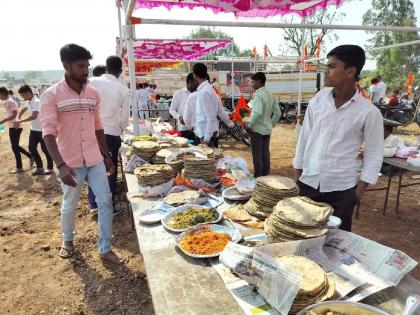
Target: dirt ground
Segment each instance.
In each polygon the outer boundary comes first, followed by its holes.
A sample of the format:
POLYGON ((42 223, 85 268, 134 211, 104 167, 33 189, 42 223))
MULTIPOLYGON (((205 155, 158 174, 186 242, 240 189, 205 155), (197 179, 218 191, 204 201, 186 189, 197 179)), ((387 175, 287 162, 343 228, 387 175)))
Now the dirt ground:
MULTIPOLYGON (((1 314, 154 314, 147 283, 147 279, 138 246, 136 235, 130 228, 126 210, 114 219, 114 246, 116 251, 129 260, 124 267, 104 266, 98 257, 96 243, 97 235, 95 218, 88 214, 86 195, 84 191, 78 210, 76 239, 77 255, 73 260, 63 260, 59 258, 60 234, 59 209, 61 198, 59 184, 55 175, 36 177, 31 177, 29 169, 25 173, 9 176, 8 171, 14 167, 14 160, 6 131, 0 134, 0 158, 3 162, 0 172, 0 302, 1 314)), ((405 188, 401 196, 400 214, 394 212, 395 189, 395 182, 387 215, 383 217, 381 210, 385 192, 369 192, 363 201, 359 219, 354 221, 354 231, 366 237, 403 251, 412 256, 415 260, 420 260, 419 244, 420 240, 420 186, 405 188)), ((279 124, 273 134, 271 144, 273 174, 292 176, 291 161, 293 157, 295 144, 295 132, 292 126, 279 124)), ((233 140, 223 140, 222 144, 225 154, 244 157, 252 167, 250 149, 233 140)), ((20 141, 23 146, 27 146, 28 125, 20 141)), ((414 129, 408 131, 404 137, 413 140, 412 134, 420 130, 414 129)), ((404 182, 413 181, 411 173, 404 176, 404 182)), ((420 269, 416 268, 412 274, 420 280, 420 269)), ((24 160, 24 165, 28 168, 28 159, 24 160)), ((380 178, 380 184, 384 185, 384 178, 380 178)))

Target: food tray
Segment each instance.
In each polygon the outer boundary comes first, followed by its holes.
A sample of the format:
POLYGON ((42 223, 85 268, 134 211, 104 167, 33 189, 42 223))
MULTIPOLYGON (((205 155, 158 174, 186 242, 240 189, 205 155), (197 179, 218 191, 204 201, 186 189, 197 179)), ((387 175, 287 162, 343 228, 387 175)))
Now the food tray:
MULTIPOLYGON (((194 204, 188 204, 176 208, 172 211, 168 213, 163 217, 161 221, 163 226, 169 231, 178 233, 186 231, 194 227, 191 227, 183 229, 175 229, 169 226, 169 223, 172 216, 177 213, 182 212, 192 207, 198 207, 203 208, 210 209, 210 207, 194 204)), ((218 217, 215 221, 209 222, 204 223, 207 224, 217 223, 221 221, 223 217, 223 211, 219 209, 215 209, 218 213, 218 217)))
POLYGON ((236 187, 229 187, 222 192, 222 196, 227 199, 229 200, 240 201, 248 200, 251 198, 252 194, 252 192, 249 194, 241 194, 236 187))
POLYGON ((176 242, 176 246, 186 255, 195 258, 211 258, 219 256, 221 252, 216 253, 208 255, 193 254, 186 251, 179 246, 179 244, 182 240, 188 233, 192 231, 197 232, 205 228, 210 227, 211 231, 229 234, 231 238, 231 242, 237 243, 243 238, 239 231, 233 228, 225 226, 213 224, 200 224, 200 225, 192 228, 186 231, 179 235, 175 238, 176 242))

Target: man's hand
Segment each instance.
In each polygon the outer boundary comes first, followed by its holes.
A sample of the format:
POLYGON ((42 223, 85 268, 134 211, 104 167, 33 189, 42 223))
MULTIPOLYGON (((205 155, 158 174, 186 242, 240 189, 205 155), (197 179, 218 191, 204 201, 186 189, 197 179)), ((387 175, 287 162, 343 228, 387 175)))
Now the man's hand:
POLYGON ((361 181, 359 181, 356 188, 356 194, 358 202, 360 202, 364 195, 369 184, 365 182, 361 181))
POLYGON ((77 185, 77 184, 74 179, 75 174, 73 170, 65 164, 59 168, 59 176, 61 180, 64 184, 72 187, 76 187, 77 185))
POLYGON ((301 177, 302 173, 303 170, 301 169, 295 169, 295 174, 294 179, 296 183, 298 182, 300 177, 301 177))
POLYGON ((183 125, 185 125, 185 122, 182 116, 179 117, 179 122, 183 125))
POLYGON ((107 155, 104 159, 104 162, 108 175, 113 175, 115 171, 115 167, 110 157, 108 156, 107 155))
POLYGON ((208 146, 209 144, 209 142, 208 141, 204 141, 200 143, 204 146, 208 146))

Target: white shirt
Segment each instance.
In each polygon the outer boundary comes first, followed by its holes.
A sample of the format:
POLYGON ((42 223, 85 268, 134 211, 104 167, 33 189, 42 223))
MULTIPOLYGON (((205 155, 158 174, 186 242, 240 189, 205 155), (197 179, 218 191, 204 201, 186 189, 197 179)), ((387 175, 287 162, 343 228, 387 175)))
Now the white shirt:
POLYGON ((182 116, 184 120, 186 130, 191 130, 196 128, 196 108, 198 95, 197 91, 192 93, 191 92, 186 101, 186 102, 182 116))
POLYGON ((365 143, 364 160, 364 167, 361 173, 360 180, 372 184, 376 183, 382 163, 384 143, 383 132, 383 121, 380 111, 372 104, 361 96, 358 92, 346 103, 337 110, 333 96, 333 89, 323 89, 309 103, 299 137, 293 164, 296 169, 302 169, 303 171, 300 181, 316 189, 319 187, 320 192, 342 191, 354 187, 357 183, 357 157, 361 143, 365 143))
POLYGON ((381 80, 378 84, 379 89, 378 96, 379 98, 383 98, 387 96, 386 95, 387 85, 382 81, 381 80))
POLYGON ((202 137, 204 141, 209 141, 216 131, 217 133, 219 129, 218 117, 218 113, 221 102, 219 97, 215 91, 210 83, 207 80, 202 82, 199 86, 197 90, 198 95, 197 99, 196 112, 196 127, 195 134, 201 139, 202 137))
POLYGON ((31 121, 31 130, 36 131, 42 131, 42 129, 39 117, 40 104, 40 100, 35 96, 27 103, 27 110, 30 116, 34 112, 38 112, 38 115, 36 119, 32 120, 31 121))
POLYGON ((100 77, 90 79, 90 83, 98 92, 100 96, 100 115, 105 134, 116 136, 120 136, 123 130, 128 126, 130 106, 131 102, 128 88, 121 83, 114 75, 108 74, 104 74, 100 77))
POLYGON ((185 125, 181 124, 179 120, 180 117, 183 117, 184 109, 186 106, 186 102, 189 95, 191 94, 189 90, 185 87, 174 92, 173 96, 169 110, 170 114, 176 119, 177 119, 177 127, 179 131, 187 130, 185 125))
POLYGON ((142 88, 144 89, 139 89, 137 92, 137 100, 139 108, 143 108, 147 107, 147 106, 149 99, 149 93, 146 89, 142 88))

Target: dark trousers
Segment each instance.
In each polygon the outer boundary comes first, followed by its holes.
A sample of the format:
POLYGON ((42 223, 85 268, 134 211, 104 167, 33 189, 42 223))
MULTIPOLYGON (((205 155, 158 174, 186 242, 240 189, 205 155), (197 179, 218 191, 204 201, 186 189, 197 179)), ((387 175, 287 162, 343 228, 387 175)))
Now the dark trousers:
POLYGON ((18 169, 22 169, 22 163, 21 154, 23 154, 29 158, 32 158, 32 156, 29 152, 24 149, 19 145, 20 139, 21 134, 23 129, 21 128, 9 128, 9 137, 11 144, 12 150, 15 156, 16 162, 16 168, 18 169))
POLYGON ((270 171, 270 153, 269 149, 270 139, 270 135, 263 135, 255 132, 251 132, 250 137, 251 135, 251 147, 253 160, 254 172, 254 177, 256 178, 260 176, 264 176, 269 175, 270 171))
MULTIPOLYGON (((209 147, 218 148, 219 143, 218 132, 216 131, 210 139, 208 145, 209 147)), ((197 137, 196 139, 196 143, 198 144, 203 142, 204 138, 201 138, 201 139, 197 137)))
MULTIPOLYGON (((105 135, 106 138, 108 149, 111 154, 113 163, 115 168, 114 174, 108 176, 108 180, 113 200, 113 202, 116 194, 116 182, 117 178, 118 160, 118 152, 121 145, 121 138, 118 136, 109 135, 105 135)), ((88 191, 88 195, 89 207, 92 209, 97 208, 96 197, 91 188, 89 187, 88 191)))
POLYGON ((38 143, 39 144, 40 144, 42 152, 44 153, 47 161, 47 168, 51 170, 52 168, 53 170, 53 161, 49 154, 46 146, 44 141, 43 140, 41 131, 36 131, 32 130, 30 131, 29 140, 29 150, 33 157, 37 168, 43 168, 43 162, 37 150, 38 143))
POLYGON ((339 217, 342 221, 340 229, 347 231, 351 231, 352 223, 352 217, 354 208, 357 203, 356 187, 342 191, 338 191, 321 193, 319 190, 305 184, 299 181, 298 184, 300 191, 300 196, 305 196, 317 202, 323 202, 328 204, 334 208, 333 215, 339 217))
POLYGON ((191 130, 185 130, 181 131, 181 137, 183 137, 193 141, 195 141, 196 136, 195 135, 193 131, 191 130))

